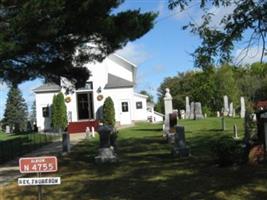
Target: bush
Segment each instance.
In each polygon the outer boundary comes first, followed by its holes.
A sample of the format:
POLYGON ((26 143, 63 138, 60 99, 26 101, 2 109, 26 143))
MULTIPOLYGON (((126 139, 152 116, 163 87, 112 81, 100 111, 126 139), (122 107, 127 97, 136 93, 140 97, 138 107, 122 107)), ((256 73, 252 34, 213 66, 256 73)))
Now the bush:
POLYGON ((228 136, 222 136, 216 140, 212 146, 212 150, 214 153, 220 166, 227 166, 238 163, 241 163, 243 158, 243 153, 242 142, 240 141, 234 140, 232 137, 228 136))
POLYGON ((113 100, 112 101, 111 97, 107 97, 104 102, 103 109, 103 122, 105 125, 109 125, 113 127, 115 126, 115 112, 113 100))
POLYGON ((64 95, 62 93, 58 93, 60 94, 54 96, 53 98, 52 109, 51 117, 52 123, 52 127, 59 131, 60 132, 66 128, 67 126, 67 114, 66 107, 64 99, 64 95))

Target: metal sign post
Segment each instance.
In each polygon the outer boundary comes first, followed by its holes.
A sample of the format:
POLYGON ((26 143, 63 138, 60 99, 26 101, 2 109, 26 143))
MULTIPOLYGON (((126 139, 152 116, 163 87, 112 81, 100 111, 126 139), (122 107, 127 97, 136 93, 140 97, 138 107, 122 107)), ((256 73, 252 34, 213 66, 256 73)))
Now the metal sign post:
MULTIPOLYGON (((38 186, 38 200, 42 200, 42 185, 38 185, 37 188, 38 186)), ((41 173, 37 173, 37 177, 40 178, 41 178, 41 173)))
POLYGON ((58 169, 58 162, 56 157, 54 156, 47 156, 45 157, 34 157, 20 158, 19 161, 19 168, 21 173, 37 173, 37 177, 31 178, 19 178, 18 181, 18 185, 21 186, 37 186, 38 196, 38 200, 42 200, 43 199, 42 188, 43 185, 56 185, 61 184, 61 180, 60 177, 44 177, 40 176, 43 175, 40 173, 56 172, 58 169))

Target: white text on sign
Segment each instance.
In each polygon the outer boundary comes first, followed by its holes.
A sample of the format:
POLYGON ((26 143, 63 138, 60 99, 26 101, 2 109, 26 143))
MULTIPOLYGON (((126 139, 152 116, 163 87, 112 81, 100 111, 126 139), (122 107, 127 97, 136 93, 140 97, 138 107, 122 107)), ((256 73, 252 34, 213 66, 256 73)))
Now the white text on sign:
POLYGON ((61 184, 61 180, 60 177, 39 177, 41 178, 37 177, 39 178, 19 178, 18 181, 18 185, 20 186, 24 186, 41 185, 56 185, 61 184))

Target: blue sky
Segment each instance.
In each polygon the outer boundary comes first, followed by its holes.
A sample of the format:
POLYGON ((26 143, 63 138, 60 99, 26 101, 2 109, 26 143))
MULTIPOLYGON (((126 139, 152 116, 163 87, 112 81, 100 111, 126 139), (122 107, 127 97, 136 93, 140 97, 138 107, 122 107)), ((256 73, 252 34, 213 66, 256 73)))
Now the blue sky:
MULTIPOLYGON (((191 20, 198 23, 201 22, 201 11, 199 10, 197 0, 192 5, 188 10, 182 13, 177 10, 172 11, 168 10, 168 0, 127 0, 118 8, 118 12, 129 9, 141 9, 142 12, 151 11, 158 12, 159 14, 153 29, 141 38, 133 42, 127 44, 125 48, 116 52, 138 66, 136 91, 145 90, 154 95, 154 100, 156 100, 157 89, 164 79, 165 78, 171 76, 175 76, 178 72, 182 72, 194 69, 193 66, 193 60, 190 55, 200 43, 199 38, 186 30, 182 30, 182 26, 187 24, 191 20)), ((36 81, 26 82, 19 86, 29 107, 31 107, 34 97, 32 90, 42 84, 40 80, 34 80, 36 81)), ((2 118, 5 106, 8 89, 5 84, 0 84, 0 118, 2 118)), ((233 8, 224 8, 220 9, 211 7, 210 9, 214 14, 214 26, 217 26, 219 21, 223 14, 230 12, 233 8)), ((250 57, 242 62, 250 63, 258 59, 258 53, 257 49, 252 49, 250 57)), ((237 48, 233 53, 234 56, 241 52, 241 50, 237 48)))

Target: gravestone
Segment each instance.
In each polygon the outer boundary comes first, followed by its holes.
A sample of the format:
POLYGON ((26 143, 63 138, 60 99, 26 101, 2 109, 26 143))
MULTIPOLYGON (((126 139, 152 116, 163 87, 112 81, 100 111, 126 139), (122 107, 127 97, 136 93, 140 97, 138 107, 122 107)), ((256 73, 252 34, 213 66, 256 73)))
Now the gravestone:
POLYGON ((202 113, 202 109, 201 104, 200 102, 196 102, 194 105, 194 115, 195 113, 194 119, 198 120, 199 119, 203 119, 204 117, 202 113))
POLYGON ((170 127, 167 135, 167 139, 168 143, 172 144, 173 143, 175 142, 175 128, 177 124, 177 118, 178 116, 177 111, 173 111, 175 112, 169 114, 169 127, 170 127))
POLYGON ((223 114, 224 116, 228 116, 229 112, 228 96, 224 95, 226 96, 223 96, 224 103, 223 114))
POLYGON ((172 149, 172 154, 176 156, 177 154, 180 157, 188 157, 189 155, 189 148, 187 148, 185 140, 185 134, 184 127, 182 126, 176 126, 175 142, 175 146, 172 149))
POLYGON ((233 127, 234 135, 234 139, 239 139, 237 131, 237 125, 235 123, 233 127))
POLYGON ((189 119, 195 119, 195 109, 194 111, 195 107, 195 103, 193 102, 191 102, 190 109, 190 114, 189 119))
POLYGON ((5 128, 5 133, 10 134, 11 133, 10 126, 7 125, 5 128))
POLYGON ((186 96, 186 105, 185 118, 188 119, 190 118, 190 107, 189 98, 190 97, 186 96))
POLYGON ((170 93, 170 89, 168 88, 166 88, 166 91, 164 99, 165 116, 165 122, 164 120, 165 128, 164 132, 165 134, 168 133, 170 127, 169 124, 170 124, 169 119, 169 114, 173 112, 172 99, 172 97, 170 93))
POLYGON ((231 102, 229 106, 229 115, 228 113, 229 117, 233 117, 233 102, 231 102))
MULTIPOLYGON (((95 158, 96 163, 116 162, 118 161, 118 159, 116 154, 114 151, 114 146, 111 145, 117 143, 111 139, 112 137, 111 135, 116 133, 117 132, 115 128, 111 128, 113 127, 106 125, 102 125, 104 126, 100 126, 97 131, 98 131, 100 138, 100 140, 98 154, 95 158)), ((114 138, 112 139, 114 140, 114 138)))
POLYGON ((185 110, 180 110, 180 113, 181 119, 185 119, 186 118, 186 114, 185 110))
POLYGON ((220 118, 220 112, 218 111, 216 113, 218 118, 219 116, 220 118))
POLYGON ((62 141, 63 149, 63 153, 69 153, 70 151, 70 135, 69 134, 65 132, 65 133, 62 134, 62 141))
POLYGON ((240 107, 241 105, 240 113, 240 117, 243 118, 245 117, 245 110, 246 112, 245 107, 245 102, 244 97, 240 97, 240 107))

